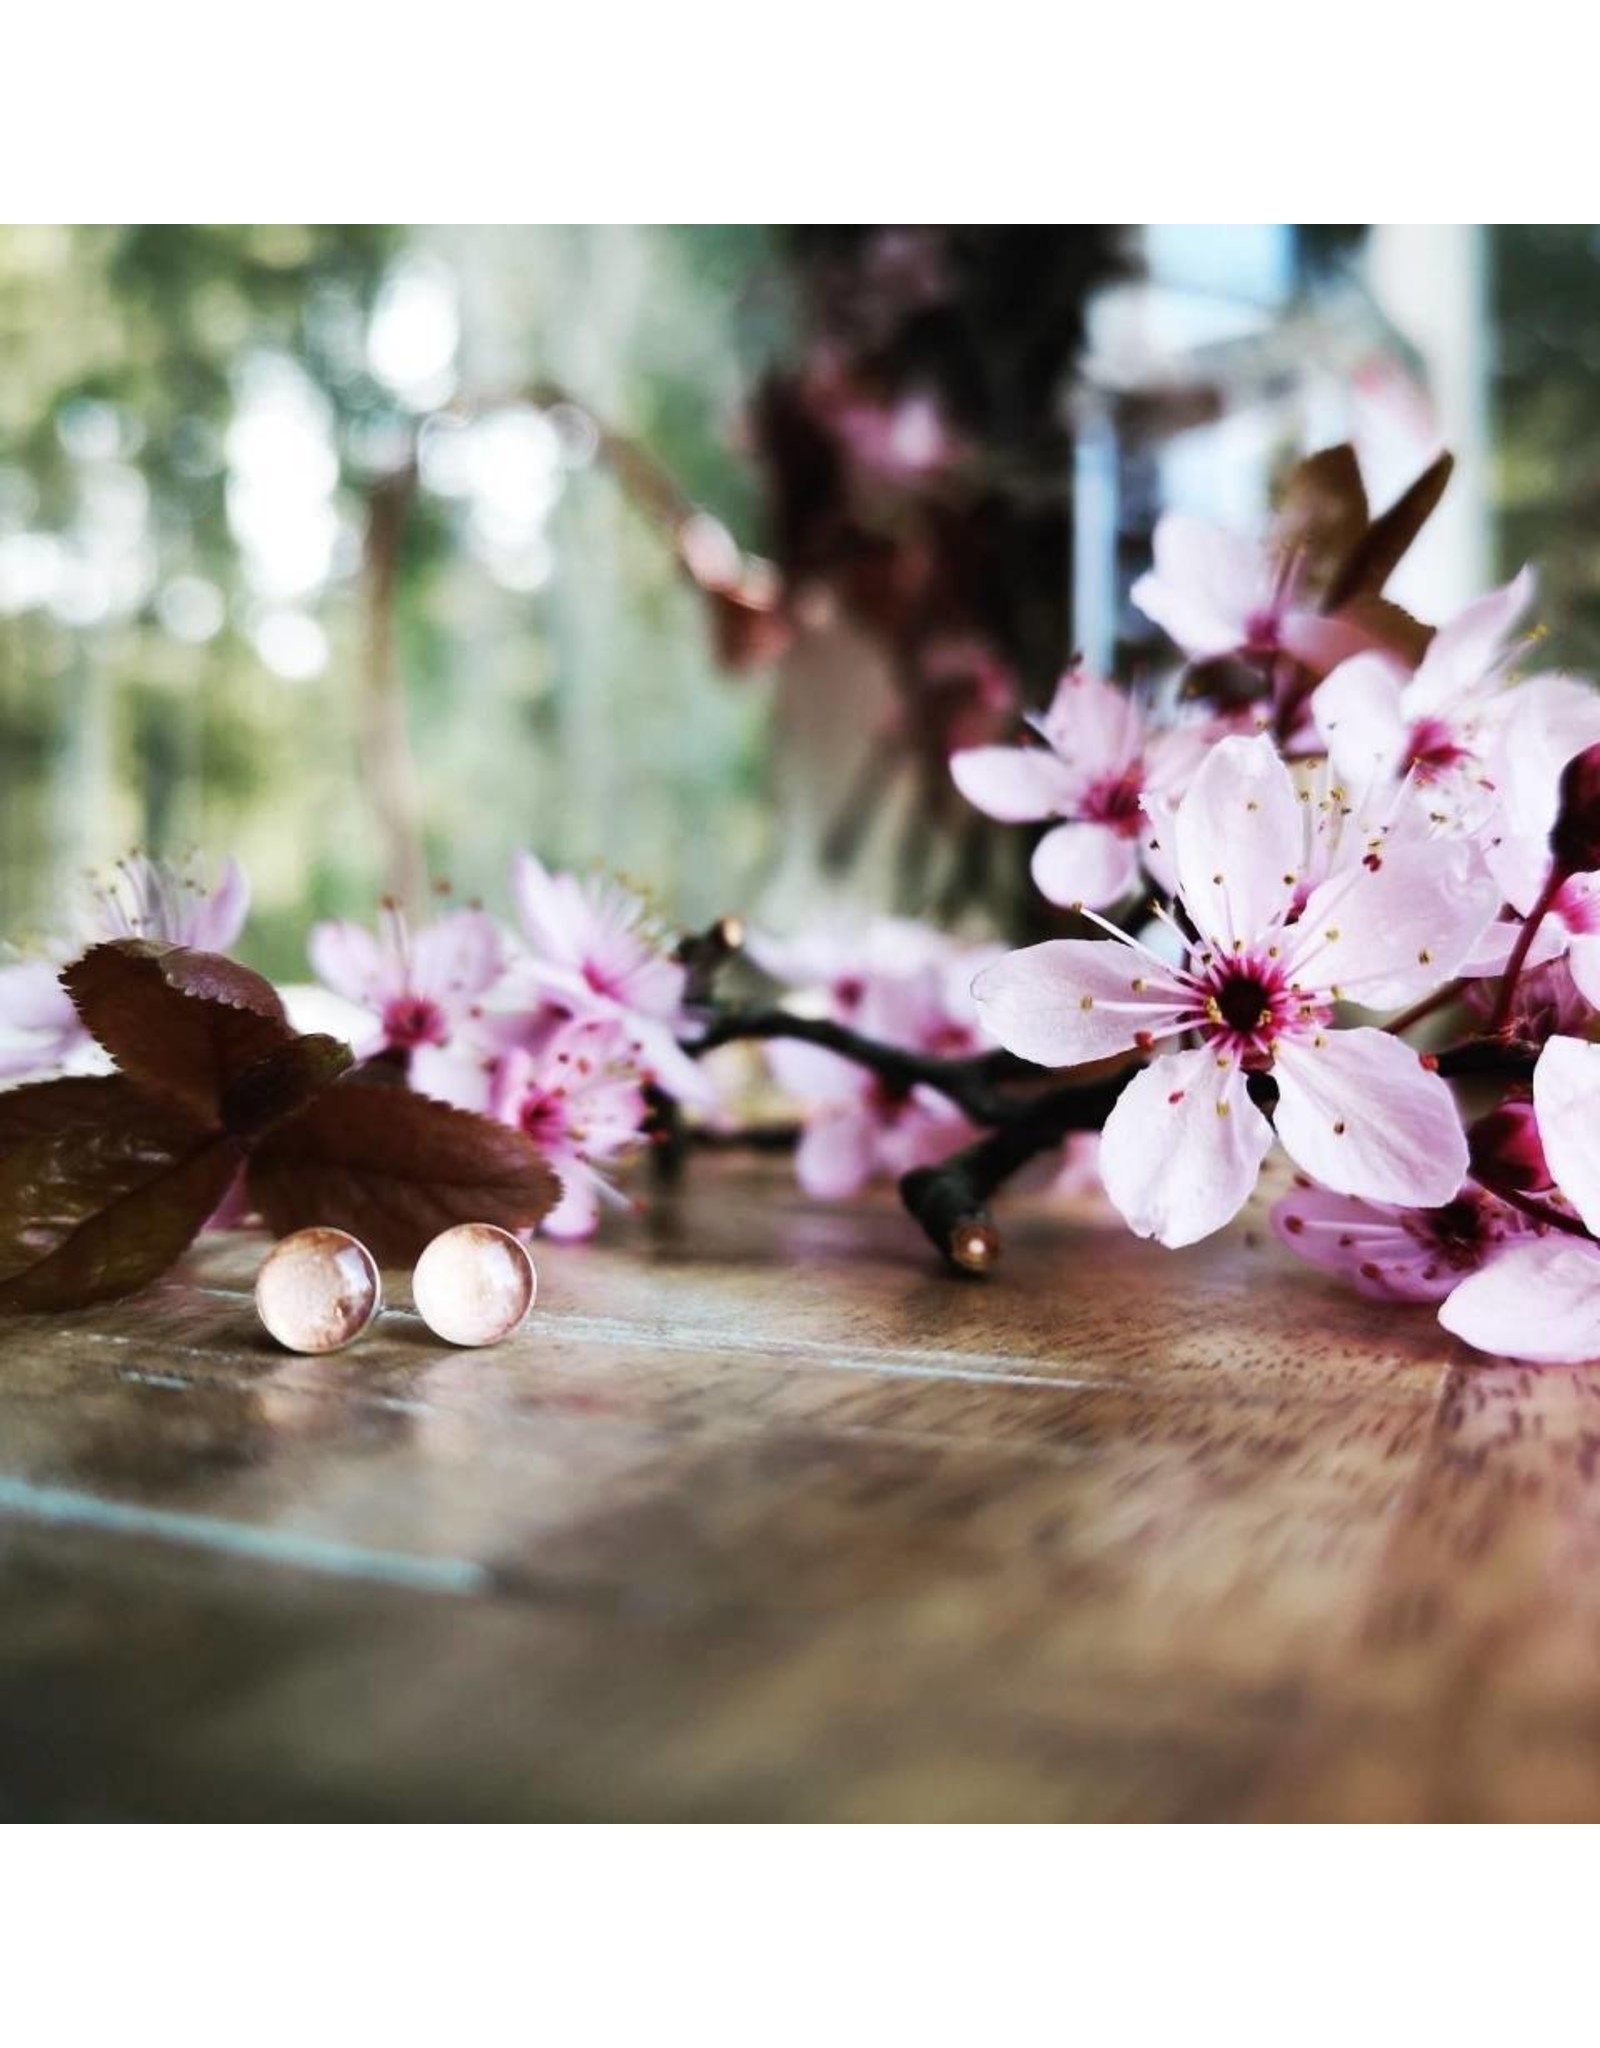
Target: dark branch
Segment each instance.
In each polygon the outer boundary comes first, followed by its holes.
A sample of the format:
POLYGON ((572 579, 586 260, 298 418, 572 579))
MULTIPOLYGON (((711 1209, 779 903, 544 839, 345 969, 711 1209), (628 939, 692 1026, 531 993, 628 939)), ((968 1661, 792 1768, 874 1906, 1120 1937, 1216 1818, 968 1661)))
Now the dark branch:
POLYGON ((937 1057, 876 1041, 830 1020, 802 1017, 779 1009, 721 1016, 687 1050, 698 1056, 728 1043, 780 1039, 798 1040, 831 1051, 875 1074, 887 1087, 906 1091, 926 1085, 949 1099, 975 1122, 1000 1126, 1029 1118, 1039 1095, 1002 1089, 998 1084, 1008 1080, 1046 1081, 1046 1072, 1001 1050, 960 1058, 937 1057))
POLYGON ((902 1201, 940 1252, 958 1266, 970 1271, 985 1271, 999 1255, 999 1242, 987 1212, 987 1203, 999 1187, 1038 1154, 1060 1143, 1070 1132, 1100 1129, 1136 1069, 1088 1085, 1057 1088, 1031 1099, 1026 1116, 1018 1118, 942 1162, 907 1173, 899 1183, 902 1201))

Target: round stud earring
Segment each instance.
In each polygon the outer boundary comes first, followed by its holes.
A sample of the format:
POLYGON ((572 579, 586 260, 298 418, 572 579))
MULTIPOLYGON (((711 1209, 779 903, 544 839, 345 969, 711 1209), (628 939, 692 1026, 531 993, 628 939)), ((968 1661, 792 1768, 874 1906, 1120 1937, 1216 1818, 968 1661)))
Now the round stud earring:
POLYGON ((290 1351, 312 1354, 330 1353, 349 1345, 369 1327, 381 1304, 381 1279, 369 1249, 344 1231, 322 1226, 303 1229, 281 1240, 268 1254, 257 1274, 255 1299, 258 1316, 270 1335, 290 1351))
POLYGON ((426 1246, 413 1272, 413 1298, 418 1315, 437 1336, 457 1346, 476 1347, 494 1344, 512 1333, 523 1321, 537 1298, 537 1274, 524 1243, 505 1230, 487 1223, 466 1223, 444 1230, 426 1246))

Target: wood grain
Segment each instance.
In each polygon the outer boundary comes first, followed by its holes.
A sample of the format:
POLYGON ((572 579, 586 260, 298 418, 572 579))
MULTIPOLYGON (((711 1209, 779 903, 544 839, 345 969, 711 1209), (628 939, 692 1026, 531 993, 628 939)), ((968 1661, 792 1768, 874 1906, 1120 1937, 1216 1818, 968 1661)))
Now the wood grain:
POLYGON ((585 1247, 541 1247, 541 1303, 525 1335, 490 1352, 452 1352, 395 1300, 362 1346, 323 1360, 287 1357, 257 1332, 247 1294, 261 1243, 220 1239, 139 1303, 0 1325, 0 1812, 10 1817, 862 1819, 1600 1818, 1600 1376, 1477 1362, 1422 1313, 1364 1303, 1291 1260, 1254 1224, 1184 1254, 1139 1245, 1094 1210, 1013 1206, 1001 1272, 985 1283, 945 1277, 887 1196, 831 1211, 805 1203, 778 1168, 700 1161, 691 1186, 585 1247))

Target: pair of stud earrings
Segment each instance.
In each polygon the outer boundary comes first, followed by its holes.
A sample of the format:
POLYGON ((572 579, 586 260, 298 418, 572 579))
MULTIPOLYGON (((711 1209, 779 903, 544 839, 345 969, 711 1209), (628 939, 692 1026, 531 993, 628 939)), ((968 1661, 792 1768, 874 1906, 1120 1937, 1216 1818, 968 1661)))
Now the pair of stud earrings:
MULTIPOLYGON (((269 1334, 291 1352, 318 1354, 336 1351, 355 1341, 371 1325, 383 1301, 378 1265, 365 1245, 345 1231, 318 1225, 283 1238, 264 1259, 255 1284, 256 1312, 269 1334)), ((511 1233, 488 1223, 466 1223, 446 1229, 427 1245, 413 1270, 413 1297, 417 1313, 434 1334, 455 1346, 478 1347, 499 1342, 520 1326, 537 1298, 537 1275, 527 1248, 511 1233)))

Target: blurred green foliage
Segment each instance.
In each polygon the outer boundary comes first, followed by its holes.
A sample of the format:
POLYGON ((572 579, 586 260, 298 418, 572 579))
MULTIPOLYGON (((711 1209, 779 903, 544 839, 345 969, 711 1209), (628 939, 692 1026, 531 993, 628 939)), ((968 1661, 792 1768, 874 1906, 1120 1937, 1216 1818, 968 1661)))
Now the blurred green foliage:
POLYGON ((393 622, 432 872, 503 906, 506 862, 521 843, 566 863, 601 859, 648 882, 675 916, 707 919, 732 901, 769 853, 760 791, 764 694, 717 674, 701 610, 657 532, 583 443, 580 421, 540 435, 519 394, 552 380, 655 454, 684 488, 748 535, 757 486, 738 444, 742 397, 786 328, 764 229, 199 227, 0 229, 0 933, 15 941, 68 924, 74 876, 132 846, 241 857, 256 889, 247 952, 272 974, 303 974, 303 931, 317 914, 369 912, 383 882, 359 703, 364 640, 362 545, 370 497, 422 446, 421 484, 401 538, 393 622), (462 414, 493 426, 448 470, 462 414))
POLYGON ((1490 229, 1492 289, 1496 517, 1501 572, 1509 575, 1526 562, 1536 563, 1540 577, 1538 616, 1549 628, 1563 664, 1591 673, 1600 672, 1600 422, 1600 228, 1590 225, 1508 225, 1490 229))

